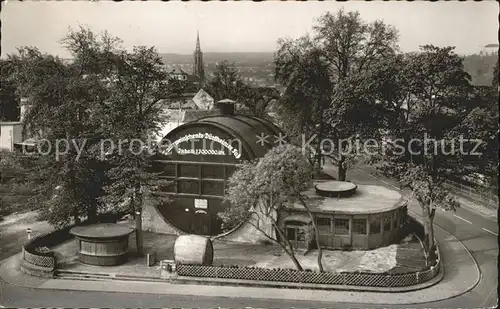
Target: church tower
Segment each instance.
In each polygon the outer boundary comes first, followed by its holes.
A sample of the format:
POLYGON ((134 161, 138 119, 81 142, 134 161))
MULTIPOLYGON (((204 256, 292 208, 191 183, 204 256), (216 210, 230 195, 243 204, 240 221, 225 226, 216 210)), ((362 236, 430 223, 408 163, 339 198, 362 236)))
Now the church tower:
POLYGON ((194 74, 199 80, 199 86, 202 87, 205 85, 205 76, 204 69, 203 54, 201 50, 200 43, 199 35, 199 31, 198 30, 197 37, 196 48, 194 54, 194 74))

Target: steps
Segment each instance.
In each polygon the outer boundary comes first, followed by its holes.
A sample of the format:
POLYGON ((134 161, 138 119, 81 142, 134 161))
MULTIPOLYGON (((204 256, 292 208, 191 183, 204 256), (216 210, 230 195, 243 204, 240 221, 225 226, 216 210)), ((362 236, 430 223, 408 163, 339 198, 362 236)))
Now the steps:
POLYGON ((59 279, 75 280, 94 281, 108 281, 112 280, 129 281, 134 281, 157 282, 165 282, 165 280, 162 280, 159 275, 156 277, 136 276, 124 275, 113 273, 93 273, 73 271, 61 270, 56 270, 54 273, 54 278, 59 279))

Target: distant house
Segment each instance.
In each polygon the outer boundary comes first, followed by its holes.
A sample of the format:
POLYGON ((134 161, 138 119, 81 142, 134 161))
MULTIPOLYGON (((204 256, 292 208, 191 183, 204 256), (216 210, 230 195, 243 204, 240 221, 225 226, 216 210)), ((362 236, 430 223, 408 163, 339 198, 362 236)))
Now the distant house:
POLYGON ((22 122, 16 121, 18 122, 0 122, 0 151, 8 151, 10 152, 16 149, 21 147, 22 141, 22 122))
POLYGON ((214 106, 214 100, 207 92, 201 89, 196 93, 185 93, 165 99, 160 100, 158 103, 162 105, 164 121, 157 138, 160 139, 167 135, 170 131, 183 124, 200 118, 209 115, 214 106))
POLYGON ((174 79, 181 81, 198 83, 199 81, 198 77, 195 76, 188 73, 181 69, 174 69, 168 73, 169 76, 174 79))

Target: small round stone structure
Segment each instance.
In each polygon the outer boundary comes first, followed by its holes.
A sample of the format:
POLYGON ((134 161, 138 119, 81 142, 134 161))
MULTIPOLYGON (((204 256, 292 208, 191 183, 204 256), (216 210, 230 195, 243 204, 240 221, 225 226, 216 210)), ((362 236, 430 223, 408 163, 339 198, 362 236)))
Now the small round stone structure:
POLYGON ((327 181, 329 182, 320 183, 315 186, 316 192, 319 196, 326 197, 348 197, 353 195, 356 191, 357 187, 354 183, 342 181, 327 181))
POLYGON ((98 224, 74 227, 69 232, 76 237, 79 250, 78 255, 78 260, 83 263, 92 265, 107 266, 119 265, 125 263, 128 259, 128 247, 129 235, 134 232, 134 229, 126 226, 110 223, 98 224))

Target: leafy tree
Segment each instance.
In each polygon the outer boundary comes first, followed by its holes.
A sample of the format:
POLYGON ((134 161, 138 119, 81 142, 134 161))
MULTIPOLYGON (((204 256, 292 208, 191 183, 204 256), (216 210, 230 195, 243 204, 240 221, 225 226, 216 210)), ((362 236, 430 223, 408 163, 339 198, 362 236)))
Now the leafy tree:
POLYGON ((321 53, 312 43, 309 38, 305 37, 297 40, 279 40, 280 46, 275 58, 276 66, 276 78, 287 87, 281 103, 281 107, 282 115, 286 117, 292 117, 293 121, 285 128, 288 134, 296 137, 308 132, 312 135, 317 134, 315 154, 313 161, 316 173, 319 174, 321 169, 321 158, 322 152, 321 145, 321 141, 326 135, 328 121, 325 115, 325 111, 330 107, 332 89, 329 70, 324 58, 321 53))
POLYGON ((37 163, 29 168, 30 181, 37 184, 36 189, 38 201, 48 209, 49 221, 57 225, 68 225, 72 216, 77 222, 80 216, 86 216, 89 221, 94 221, 99 210, 132 211, 140 214, 136 216, 138 251, 142 252, 141 212, 144 189, 155 188, 147 184, 156 176, 149 172, 148 154, 144 150, 152 150, 153 145, 142 146, 148 142, 149 133, 154 133, 161 119, 157 101, 173 90, 172 83, 165 83, 165 73, 159 68, 162 62, 153 48, 137 47, 130 53, 120 48, 120 40, 105 33, 97 35, 84 27, 75 31, 70 29, 69 33, 61 42, 73 54, 73 61, 67 63, 56 57, 45 55, 32 48, 20 49, 20 56, 11 56, 12 69, 10 75, 18 86, 21 94, 29 97, 31 105, 24 124, 32 136, 45 138, 53 143, 59 139, 73 141, 80 147, 84 147, 85 152, 77 152, 74 147, 54 161, 54 151, 47 151, 50 155, 35 156, 37 163))
POLYGON ((150 191, 155 189, 158 184, 157 173, 151 172, 151 161, 150 157, 154 150, 153 137, 158 131, 163 120, 160 105, 156 103, 169 92, 168 84, 164 83, 166 77, 165 72, 161 69, 162 61, 155 48, 140 46, 134 48, 133 53, 121 52, 113 78, 109 85, 110 93, 105 105, 101 106, 98 117, 106 126, 106 136, 114 142, 107 143, 103 150, 109 154, 105 158, 112 166, 108 172, 108 176, 111 180, 111 184, 105 188, 107 193, 106 200, 115 205, 128 205, 127 211, 134 211, 136 222, 137 247, 139 255, 143 253, 142 228, 142 207, 145 193, 151 196, 150 191), (121 145, 115 145, 118 141, 121 145))
POLYGON ((210 80, 206 85, 206 89, 213 97, 216 102, 223 99, 231 99, 237 101, 240 97, 242 92, 248 90, 249 87, 244 83, 238 71, 235 66, 225 61, 217 64, 215 69, 210 80))
MULTIPOLYGON (((457 177, 470 174, 471 170, 463 163, 468 154, 461 149, 470 150, 470 145, 462 145, 464 137, 458 129, 465 120, 463 116, 470 90, 470 78, 463 68, 462 59, 453 52, 453 48, 449 47, 441 48, 428 45, 421 47, 421 52, 411 55, 407 63, 407 72, 412 72, 409 92, 414 101, 411 110, 407 110, 408 115, 406 121, 397 123, 401 126, 394 126, 389 131, 395 134, 402 134, 418 141, 407 147, 403 147, 394 140, 385 150, 379 158, 378 167, 385 175, 398 178, 402 185, 410 188, 413 196, 421 206, 425 232, 424 244, 429 263, 435 263, 435 248, 433 222, 437 207, 453 211, 458 205, 443 184, 451 176, 457 177), (417 155, 409 158, 406 151, 411 151, 417 155)), ((465 135, 465 139, 475 137, 470 135, 465 135)))
MULTIPOLYGON (((338 151, 338 180, 346 180, 346 171, 356 154, 349 150, 351 144, 350 140, 361 138, 377 137, 381 123, 382 109, 369 91, 372 82, 370 78, 373 71, 381 60, 394 54, 397 49, 397 33, 395 29, 379 21, 369 23, 362 20, 358 12, 347 12, 340 10, 334 14, 329 12, 320 17, 315 27, 312 39, 303 37, 293 41, 281 41, 276 58, 276 77, 286 85, 291 109, 300 117, 299 128, 305 123, 310 123, 309 127, 317 127, 318 139, 330 137, 338 151)), ((317 153, 317 162, 319 162, 321 153, 317 153)), ((320 146, 318 141, 318 151, 320 146)))
POLYGON ((252 115, 265 116, 265 110, 271 100, 279 98, 279 94, 275 89, 262 87, 252 87, 245 83, 241 77, 238 70, 233 64, 224 61, 217 64, 211 80, 208 83, 205 88, 208 93, 212 95, 215 101, 218 101, 224 99, 231 99, 244 105, 249 110, 252 115))
POLYGON ((94 198, 100 192, 94 188, 96 183, 91 171, 93 167, 100 168, 93 159, 77 151, 74 146, 83 147, 85 141, 96 137, 96 124, 88 117, 88 112, 97 103, 96 96, 104 90, 99 80, 90 78, 84 79, 79 73, 77 66, 65 63, 60 58, 41 53, 37 49, 26 47, 19 49, 19 55, 10 55, 8 59, 10 65, 8 78, 17 88, 18 95, 29 99, 30 107, 25 114, 24 131, 29 133, 34 138, 44 138, 49 141, 40 146, 44 154, 38 153, 31 158, 38 163, 29 167, 29 177, 25 180, 32 184, 36 193, 31 202, 47 210, 42 213, 49 222, 57 226, 69 224, 71 216, 77 223, 82 215, 91 221, 95 220, 97 211, 100 206, 94 198), (60 151, 66 152, 59 156, 56 155, 56 145, 60 146, 60 151), (58 186, 60 186, 57 198, 52 199, 58 186), (56 209, 65 209, 63 214, 56 209))
POLYGON ((289 203, 299 201, 311 218, 316 236, 318 251, 318 268, 322 271, 322 252, 319 243, 319 236, 315 221, 305 198, 302 193, 307 187, 312 178, 312 168, 303 155, 300 148, 288 144, 273 148, 263 157, 257 161, 246 163, 229 178, 229 187, 225 199, 232 205, 219 215, 224 225, 233 226, 238 223, 251 218, 248 222, 270 240, 281 247, 291 259, 298 270, 303 269, 296 257, 294 248, 285 235, 284 229, 279 224, 277 220, 277 214, 288 207, 289 203), (266 227, 267 221, 272 226, 271 232, 266 227))
POLYGON ((493 71, 493 73, 492 86, 498 90, 499 82, 499 62, 498 57, 493 71))

